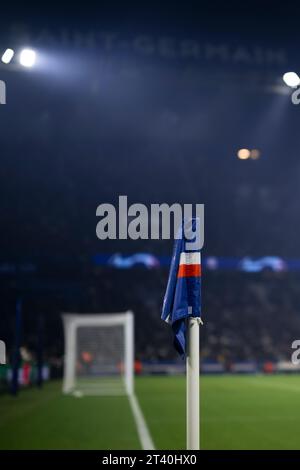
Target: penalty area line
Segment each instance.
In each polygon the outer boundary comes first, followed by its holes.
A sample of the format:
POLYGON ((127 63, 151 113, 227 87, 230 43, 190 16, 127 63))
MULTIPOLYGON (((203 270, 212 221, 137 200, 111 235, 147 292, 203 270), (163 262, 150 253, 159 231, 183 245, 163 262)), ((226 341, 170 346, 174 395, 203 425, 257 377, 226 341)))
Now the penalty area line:
POLYGON ((134 394, 129 394, 129 400, 136 426, 140 442, 143 450, 155 450, 154 444, 148 428, 143 414, 137 399, 134 394))

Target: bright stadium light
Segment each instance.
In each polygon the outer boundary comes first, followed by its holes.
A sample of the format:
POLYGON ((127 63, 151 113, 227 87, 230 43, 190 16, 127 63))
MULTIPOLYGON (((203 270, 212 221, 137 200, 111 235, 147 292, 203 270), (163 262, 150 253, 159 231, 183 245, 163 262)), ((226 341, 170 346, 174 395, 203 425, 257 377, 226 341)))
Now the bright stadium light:
POLYGON ((20 56, 19 60, 21 65, 25 67, 31 67, 35 64, 36 58, 36 53, 34 50, 30 49, 23 49, 20 54, 20 56))
POLYGON ((243 149, 238 150, 237 154, 238 158, 242 160, 246 160, 246 159, 250 158, 250 150, 245 148, 241 148, 243 149))
POLYGON ((1 58, 1 61, 6 64, 9 64, 11 61, 14 55, 14 50, 7 48, 3 54, 1 58))
POLYGON ((287 86, 294 88, 300 85, 300 79, 297 73, 293 72, 287 72, 282 76, 283 80, 287 86))

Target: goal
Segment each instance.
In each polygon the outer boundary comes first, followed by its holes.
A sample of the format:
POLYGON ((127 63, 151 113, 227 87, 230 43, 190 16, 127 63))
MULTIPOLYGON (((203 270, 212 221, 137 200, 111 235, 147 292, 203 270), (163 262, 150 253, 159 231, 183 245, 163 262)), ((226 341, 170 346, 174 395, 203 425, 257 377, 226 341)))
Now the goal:
POLYGON ((129 311, 124 313, 104 314, 62 314, 64 328, 65 344, 63 393, 73 393, 78 396, 85 395, 133 395, 134 359, 134 320, 133 313, 129 311))

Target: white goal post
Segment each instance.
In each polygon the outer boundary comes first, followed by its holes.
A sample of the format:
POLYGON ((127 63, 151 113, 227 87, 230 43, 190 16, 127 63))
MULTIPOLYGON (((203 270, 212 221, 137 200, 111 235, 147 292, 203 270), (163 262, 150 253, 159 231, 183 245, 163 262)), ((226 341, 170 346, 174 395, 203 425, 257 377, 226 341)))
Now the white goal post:
POLYGON ((76 314, 64 313, 62 316, 64 329, 65 343, 63 387, 63 393, 69 393, 91 395, 132 395, 134 391, 134 317, 131 311, 123 313, 101 314, 76 314))

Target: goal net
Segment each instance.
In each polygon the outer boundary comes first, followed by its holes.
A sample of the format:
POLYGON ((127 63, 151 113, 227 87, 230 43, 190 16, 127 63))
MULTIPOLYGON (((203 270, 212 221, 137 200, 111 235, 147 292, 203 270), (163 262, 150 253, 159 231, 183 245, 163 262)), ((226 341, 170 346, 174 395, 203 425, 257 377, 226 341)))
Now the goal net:
POLYGON ((120 395, 133 393, 134 357, 134 351, 133 316, 132 312, 116 314, 63 314, 63 320, 65 339, 64 375, 63 386, 63 393, 69 393, 91 395, 120 395))

